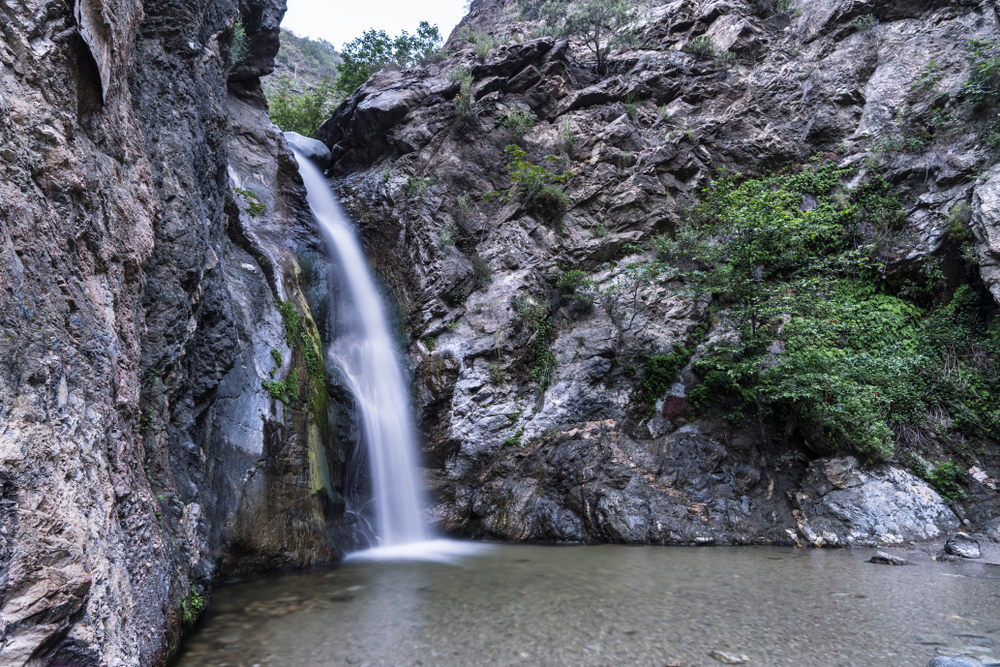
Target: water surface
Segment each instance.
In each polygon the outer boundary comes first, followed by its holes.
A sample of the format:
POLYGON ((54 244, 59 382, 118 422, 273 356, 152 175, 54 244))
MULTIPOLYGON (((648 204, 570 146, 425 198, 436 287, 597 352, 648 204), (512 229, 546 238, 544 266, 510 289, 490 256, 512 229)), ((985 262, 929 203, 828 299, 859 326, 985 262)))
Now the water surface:
POLYGON ((752 665, 923 667, 934 655, 963 652, 1000 659, 1000 576, 991 567, 970 563, 939 563, 923 559, 916 566, 896 567, 865 563, 872 551, 733 547, 672 548, 668 547, 495 545, 475 555, 455 556, 450 562, 355 559, 334 568, 285 575, 218 588, 203 626, 187 641, 177 664, 181 667, 228 666, 253 667, 547 665, 553 666, 670 665, 720 667, 711 650, 748 655, 752 665))

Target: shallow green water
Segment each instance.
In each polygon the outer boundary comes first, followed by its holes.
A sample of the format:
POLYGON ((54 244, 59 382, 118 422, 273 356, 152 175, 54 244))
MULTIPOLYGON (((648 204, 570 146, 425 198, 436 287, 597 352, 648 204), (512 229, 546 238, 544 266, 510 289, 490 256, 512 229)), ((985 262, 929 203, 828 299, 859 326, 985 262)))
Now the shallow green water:
POLYGON ((512 545, 495 547, 449 564, 434 562, 349 562, 335 568, 290 574, 219 588, 201 628, 186 641, 176 665, 181 667, 226 666, 262 667, 524 665, 671 665, 720 667, 708 653, 715 650, 748 655, 751 665, 922 667, 939 653, 965 651, 1000 658, 1000 577, 995 568, 969 563, 939 563, 923 559, 911 568, 866 564, 873 551, 734 547, 675 548, 612 546, 553 547, 512 545))

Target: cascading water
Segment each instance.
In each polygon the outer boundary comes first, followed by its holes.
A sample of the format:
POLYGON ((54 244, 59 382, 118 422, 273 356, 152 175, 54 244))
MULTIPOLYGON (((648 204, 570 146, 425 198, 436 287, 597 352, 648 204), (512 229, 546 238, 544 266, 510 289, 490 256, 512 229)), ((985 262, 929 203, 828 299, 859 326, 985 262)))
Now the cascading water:
POLYGON ((427 533, 420 515, 421 504, 416 479, 415 451, 416 442, 409 404, 409 397, 379 293, 374 284, 359 242, 319 170, 306 158, 296 152, 300 173, 306 186, 308 203, 323 232, 331 254, 340 268, 343 289, 336 308, 337 335, 328 352, 328 357, 340 371, 356 401, 367 446, 376 512, 376 529, 381 546, 390 547, 427 540, 427 533))

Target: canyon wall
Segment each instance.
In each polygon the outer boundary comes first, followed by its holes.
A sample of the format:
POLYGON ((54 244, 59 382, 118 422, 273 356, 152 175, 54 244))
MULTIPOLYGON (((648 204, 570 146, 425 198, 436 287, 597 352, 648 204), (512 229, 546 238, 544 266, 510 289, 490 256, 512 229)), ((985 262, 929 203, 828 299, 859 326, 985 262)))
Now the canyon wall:
POLYGON ((338 559, 344 504, 337 490, 344 455, 337 443, 336 408, 327 397, 319 333, 312 319, 307 291, 322 291, 322 270, 306 276, 301 266, 324 266, 293 156, 269 120, 259 82, 276 54, 283 2, 184 3, 82 0, 73 2, 4 3, 0 8, 0 212, 2 352, 0 428, 0 652, 4 665, 161 665, 207 602, 210 582, 242 573, 338 559), (249 57, 233 66, 228 53, 238 19, 249 39, 249 57))

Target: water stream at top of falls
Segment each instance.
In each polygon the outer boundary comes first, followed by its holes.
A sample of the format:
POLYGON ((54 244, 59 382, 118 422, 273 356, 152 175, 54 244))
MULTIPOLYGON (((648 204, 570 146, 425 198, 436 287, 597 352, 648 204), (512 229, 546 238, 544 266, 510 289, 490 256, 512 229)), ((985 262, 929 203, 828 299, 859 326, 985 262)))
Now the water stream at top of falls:
POLYGON ((341 373, 356 402, 367 447, 376 512, 376 531, 381 547, 395 547, 427 540, 427 531, 421 517, 421 500, 416 481, 416 438, 410 410, 410 400, 380 295, 374 284, 364 255, 355 233, 319 170, 307 158, 295 153, 307 192, 307 200, 322 231, 330 253, 339 268, 342 291, 330 308, 337 318, 337 334, 327 353, 328 358, 341 373))

